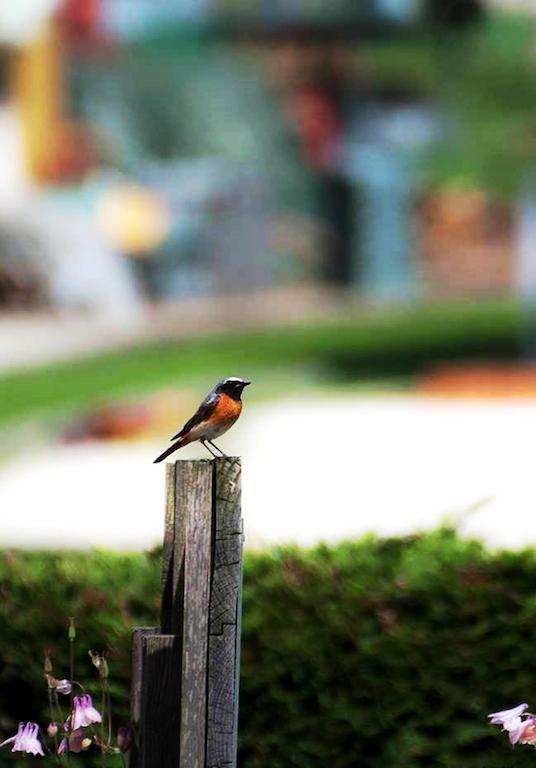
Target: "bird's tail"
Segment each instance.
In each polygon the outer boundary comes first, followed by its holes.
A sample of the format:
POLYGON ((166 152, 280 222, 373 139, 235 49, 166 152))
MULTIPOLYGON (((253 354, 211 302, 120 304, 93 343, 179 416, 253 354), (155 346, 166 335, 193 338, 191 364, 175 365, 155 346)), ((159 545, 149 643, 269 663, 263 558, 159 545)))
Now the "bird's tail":
POLYGON ((153 463, 159 463, 165 459, 174 452, 185 445, 188 441, 180 439, 168 448, 160 455, 155 459, 153 463))

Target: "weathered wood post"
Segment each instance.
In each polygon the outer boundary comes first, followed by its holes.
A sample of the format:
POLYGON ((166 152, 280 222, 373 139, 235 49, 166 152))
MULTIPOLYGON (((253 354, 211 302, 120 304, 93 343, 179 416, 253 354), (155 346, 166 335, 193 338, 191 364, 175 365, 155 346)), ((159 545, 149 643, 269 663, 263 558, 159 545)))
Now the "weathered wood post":
POLYGON ((230 457, 213 460, 179 461, 166 466, 166 520, 163 553, 161 627, 134 629, 131 716, 137 734, 136 745, 131 754, 131 768, 236 768, 242 567, 241 472, 240 458, 230 457))

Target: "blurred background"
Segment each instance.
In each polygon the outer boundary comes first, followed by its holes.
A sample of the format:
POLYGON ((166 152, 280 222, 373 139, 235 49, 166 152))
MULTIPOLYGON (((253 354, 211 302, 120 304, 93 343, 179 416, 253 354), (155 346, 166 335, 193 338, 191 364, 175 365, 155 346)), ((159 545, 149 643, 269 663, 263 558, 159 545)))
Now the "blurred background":
MULTIPOLYGON (((274 715, 269 722, 242 724, 244 767, 391 765, 509 765, 514 757, 483 735, 481 714, 515 704, 481 692, 504 658, 528 638, 526 618, 535 605, 515 602, 535 589, 536 499, 533 438, 536 425, 536 2, 530 0, 57 0, 23 0, 0 3, 0 591, 4 597, 0 684, 0 735, 22 716, 40 667, 35 655, 51 635, 60 648, 62 616, 76 614, 103 643, 115 645, 126 687, 129 624, 154 623, 157 610, 157 550, 163 531, 164 477, 151 462, 218 379, 233 374, 252 379, 241 422, 219 442, 226 452, 243 455, 244 515, 251 570, 271 594, 261 615, 259 594, 245 595, 244 700, 274 715), (375 615, 368 671, 389 653, 404 657, 404 642, 415 643, 407 681, 423 674, 441 641, 430 623, 396 639, 400 599, 413 620, 407 591, 410 569, 432 615, 445 588, 444 626, 465 615, 468 635, 439 682, 422 682, 418 700, 384 718, 379 688, 367 707, 348 686, 350 666, 336 683, 337 694, 297 695, 312 672, 282 669, 296 650, 288 637, 287 661, 273 657, 272 600, 297 621, 313 620, 309 575, 338 617, 310 661, 317 671, 335 646, 354 663, 360 652, 351 610, 375 615), (470 652, 487 637, 491 644, 470 686, 481 698, 465 699, 461 685, 476 663, 470 652), (433 697, 437 731, 418 735, 433 690, 443 691, 446 709, 433 697), (521 613, 526 617, 514 638, 494 646, 496 636, 521 613), (500 616, 490 600, 506 577, 513 581, 500 616), (440 724, 451 720, 442 758, 437 751, 440 724), (103 607, 112 588, 121 604, 110 617, 103 607), (360 701, 357 714, 337 705, 339 695, 360 701), (349 593, 347 605, 337 591, 346 567, 349 593), (276 739, 274 722, 281 731, 298 720, 302 728, 276 739), (41 611, 26 605, 35 593, 43 596, 41 611), (333 719, 322 746, 312 739, 333 719), (385 584, 373 576, 386 557, 385 584), (451 599, 451 579, 462 591, 451 599)), ((511 661, 501 682, 521 702, 530 694, 529 678, 515 682, 511 661)), ((203 456, 201 446, 181 450, 183 457, 203 456)))

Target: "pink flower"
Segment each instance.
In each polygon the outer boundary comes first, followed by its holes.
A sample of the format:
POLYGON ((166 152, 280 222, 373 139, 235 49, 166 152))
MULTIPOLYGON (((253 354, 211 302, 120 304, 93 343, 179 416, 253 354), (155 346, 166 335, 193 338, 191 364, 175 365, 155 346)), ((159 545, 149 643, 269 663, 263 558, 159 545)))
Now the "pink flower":
POLYGON ((101 716, 97 710, 93 707, 91 696, 87 694, 77 697, 75 695, 73 702, 73 713, 71 726, 73 732, 80 728, 88 726, 94 723, 100 723, 102 720, 101 716))
POLYGON ((58 748, 58 754, 60 755, 67 752, 78 753, 88 748, 91 744, 91 739, 86 737, 82 728, 78 728, 72 732, 69 736, 63 738, 58 748))
POLYGON ((523 703, 513 708, 489 714, 490 722, 492 724, 502 725, 504 730, 511 732, 517 730, 522 724, 521 715, 527 708, 529 704, 523 703))
POLYGON ((19 723, 17 734, 1 743, 0 747, 13 742, 12 752, 24 752, 30 754, 44 756, 43 747, 38 737, 39 727, 37 724, 31 722, 25 723, 19 723))
POLYGON ((517 729, 510 731, 509 735, 511 744, 515 744, 517 743, 535 745, 536 743, 536 717, 530 717, 523 721, 517 729))
POLYGON ((508 732, 510 742, 513 746, 518 743, 536 745, 536 717, 524 712, 529 704, 523 703, 514 708, 493 713, 489 715, 491 724, 502 725, 503 730, 508 732))

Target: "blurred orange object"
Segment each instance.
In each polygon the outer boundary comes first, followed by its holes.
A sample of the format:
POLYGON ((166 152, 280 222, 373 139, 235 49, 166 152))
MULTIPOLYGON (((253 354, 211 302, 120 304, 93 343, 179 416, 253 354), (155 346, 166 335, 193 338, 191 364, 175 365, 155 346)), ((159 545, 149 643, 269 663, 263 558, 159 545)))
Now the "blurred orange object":
POLYGON ((195 404, 195 399, 190 391, 170 389, 161 391, 140 400, 103 405, 76 417, 63 432, 62 438, 67 442, 123 440, 132 439, 143 439, 153 435, 169 434, 174 428, 177 422, 187 418, 195 404))
POLYGON ((110 440, 125 439, 137 437, 148 429, 152 416, 149 408, 144 405, 136 404, 124 404, 107 406, 99 408, 83 417, 64 432, 63 438, 68 442, 75 442, 89 440, 110 440))
POLYGON ((449 397, 468 397, 497 398, 510 397, 531 398, 536 397, 536 365, 529 365, 495 364, 489 365, 474 365, 446 366, 438 369, 423 377, 417 385, 417 390, 421 393, 449 397))

